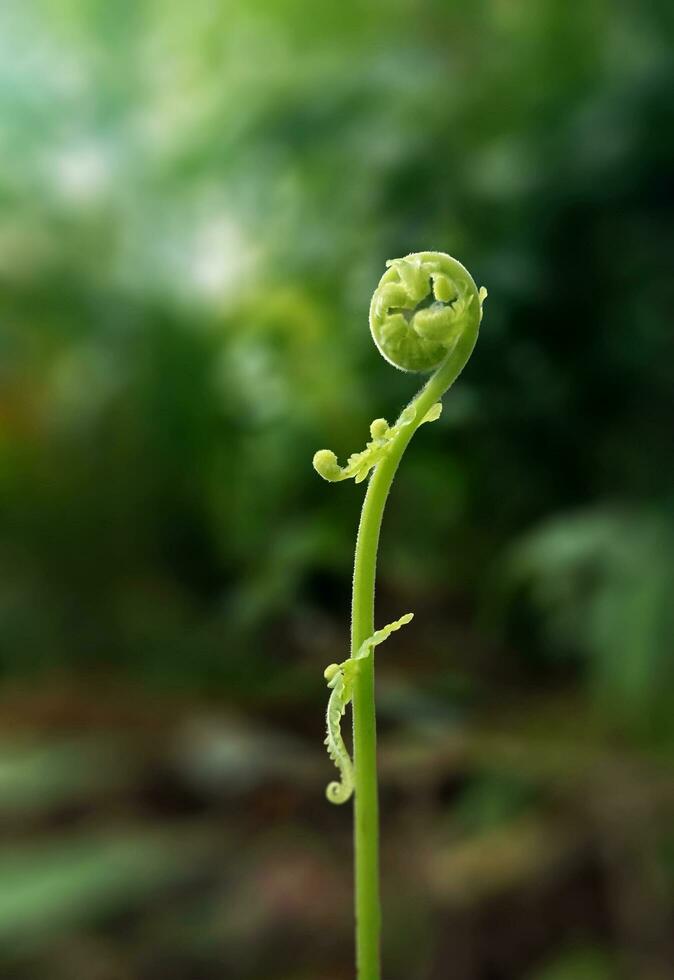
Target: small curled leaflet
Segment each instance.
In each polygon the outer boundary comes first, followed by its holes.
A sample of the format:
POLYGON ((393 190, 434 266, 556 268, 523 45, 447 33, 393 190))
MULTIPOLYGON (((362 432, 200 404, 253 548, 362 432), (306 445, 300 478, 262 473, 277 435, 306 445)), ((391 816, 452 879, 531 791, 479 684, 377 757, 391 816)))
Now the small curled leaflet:
MULTIPOLYGON (((364 450, 349 456, 346 465, 342 467, 338 463, 336 455, 330 450, 320 450, 314 455, 313 462, 314 469, 327 481, 334 482, 352 478, 358 483, 362 482, 368 475, 372 468, 386 456, 393 440, 402 428, 416 421, 416 409, 413 402, 401 414, 397 422, 391 427, 384 418, 375 419, 370 426, 371 439, 364 450)), ((440 417, 442 410, 442 403, 436 402, 417 424, 435 421, 440 417)))
POLYGON ((343 739, 341 731, 341 720, 353 696, 353 685, 361 661, 372 655, 374 647, 386 640, 392 632, 409 623, 413 618, 413 613, 407 613, 395 621, 376 631, 362 643, 354 657, 350 658, 339 664, 331 664, 323 671, 330 693, 326 715, 327 734, 324 742, 330 758, 339 770, 340 779, 329 784, 326 790, 327 799, 332 803, 339 804, 346 802, 352 795, 354 788, 354 766, 343 739))

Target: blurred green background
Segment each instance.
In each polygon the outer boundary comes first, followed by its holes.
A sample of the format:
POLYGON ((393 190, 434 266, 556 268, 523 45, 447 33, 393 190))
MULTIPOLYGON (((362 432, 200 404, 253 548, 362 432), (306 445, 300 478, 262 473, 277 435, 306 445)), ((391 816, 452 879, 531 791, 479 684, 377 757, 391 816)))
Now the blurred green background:
POLYGON ((372 417, 393 418, 417 388, 416 377, 395 372, 376 354, 367 329, 367 303, 388 258, 438 248, 458 256, 490 292, 478 348, 437 423, 420 431, 404 461, 388 508, 380 557, 378 622, 413 608, 418 618, 377 656, 383 816, 384 954, 386 980, 668 980, 673 972, 674 524, 673 499, 674 7, 664 0, 476 0, 309 3, 304 0, 116 0, 4 0, 0 22, 0 976, 18 980, 347 980, 352 977, 350 815, 323 800, 332 769, 323 751, 324 665, 346 655, 352 549, 363 487, 326 485, 310 469, 313 451, 327 445, 343 456, 362 447, 372 417))

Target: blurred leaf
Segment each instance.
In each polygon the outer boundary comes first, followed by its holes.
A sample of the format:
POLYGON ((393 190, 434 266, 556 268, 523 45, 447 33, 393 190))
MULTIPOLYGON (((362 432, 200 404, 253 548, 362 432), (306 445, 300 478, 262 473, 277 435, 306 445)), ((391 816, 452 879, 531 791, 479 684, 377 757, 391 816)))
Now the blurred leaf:
POLYGON ((18 846, 0 853, 0 943, 30 938, 32 943, 40 943, 53 931, 71 928, 83 922, 95 921, 102 915, 125 908, 131 903, 187 873, 194 853, 163 833, 91 837, 68 840, 55 840, 45 844, 18 846))
POLYGON ((609 956, 602 950, 592 947, 573 949, 556 957, 552 962, 541 970, 532 974, 530 980, 617 980, 621 975, 612 964, 609 956))
POLYGON ((47 743, 27 744, 6 742, 0 746, 0 814, 25 811, 36 812, 52 809, 66 803, 89 797, 104 788, 107 792, 128 776, 129 761, 117 751, 108 739, 90 739, 64 741, 52 740, 47 743))
POLYGON ((545 618, 548 635, 556 650, 582 651, 588 659, 588 671, 598 703, 640 731, 672 735, 672 697, 674 616, 669 594, 674 570, 674 532, 664 514, 635 514, 605 511, 558 518, 529 535, 513 551, 509 569, 511 584, 526 586, 545 618))

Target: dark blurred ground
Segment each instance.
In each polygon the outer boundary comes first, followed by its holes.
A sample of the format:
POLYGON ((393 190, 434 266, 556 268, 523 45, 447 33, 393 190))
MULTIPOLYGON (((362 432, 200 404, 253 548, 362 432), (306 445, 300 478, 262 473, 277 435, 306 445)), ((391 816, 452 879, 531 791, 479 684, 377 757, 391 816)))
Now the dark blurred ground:
POLYGON ((674 8, 664 0, 424 2, 309 4, 300 0, 193 0, 189 5, 133 0, 6 0, 0 9, 0 780, 0 976, 18 980, 348 980, 352 970, 350 814, 323 801, 331 767, 323 751, 324 665, 345 655, 352 550, 362 487, 325 485, 310 469, 313 451, 327 445, 343 456, 363 446, 371 418, 396 415, 418 382, 387 367, 370 342, 365 313, 386 258, 429 247, 455 253, 490 291, 479 346, 439 421, 418 434, 400 472, 384 528, 378 601, 381 623, 413 608, 418 618, 379 657, 386 980, 667 980, 673 976, 674 786, 671 767, 674 730, 673 304, 674 8))

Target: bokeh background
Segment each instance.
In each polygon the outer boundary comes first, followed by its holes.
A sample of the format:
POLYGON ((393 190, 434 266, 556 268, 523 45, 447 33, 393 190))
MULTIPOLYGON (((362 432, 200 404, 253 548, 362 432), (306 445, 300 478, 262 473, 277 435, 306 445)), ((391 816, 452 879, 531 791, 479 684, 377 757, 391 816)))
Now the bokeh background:
POLYGON ((383 820, 384 956, 386 980, 667 980, 674 975, 674 781, 673 283, 674 7, 658 0, 392 0, 388 3, 291 0, 3 0, 0 23, 0 976, 18 980, 346 980, 352 977, 350 813, 323 800, 332 769, 323 751, 324 665, 346 655, 352 549, 363 487, 326 485, 310 469, 313 451, 327 445, 343 456, 364 446, 371 418, 396 415, 418 380, 393 370, 375 353, 367 327, 368 300, 388 258, 423 249, 443 249, 459 257, 490 291, 479 346, 438 421, 415 437, 389 502, 380 557, 378 622, 415 610, 418 618, 377 654, 383 820))

